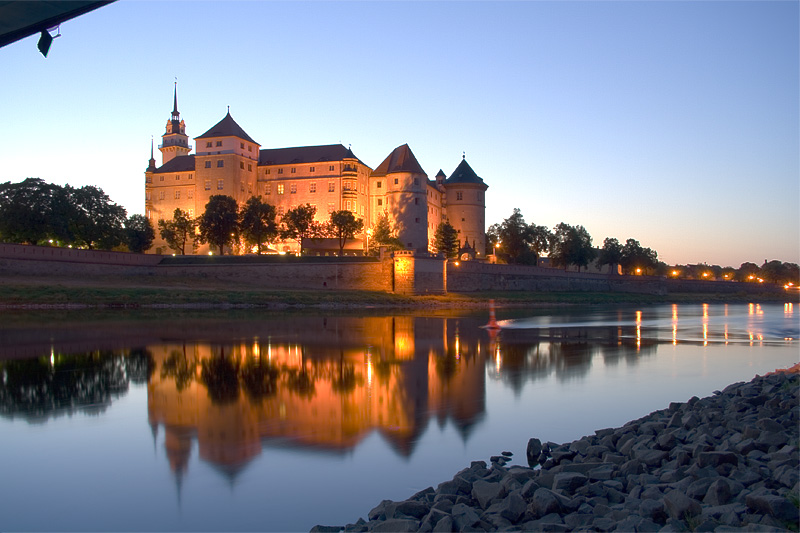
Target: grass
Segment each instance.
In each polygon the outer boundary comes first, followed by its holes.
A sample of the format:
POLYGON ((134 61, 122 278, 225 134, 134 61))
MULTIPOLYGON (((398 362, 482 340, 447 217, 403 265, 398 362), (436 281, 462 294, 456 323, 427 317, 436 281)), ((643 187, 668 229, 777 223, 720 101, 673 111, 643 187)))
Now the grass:
POLYGON ((411 296, 369 291, 299 290, 280 290, 243 287, 239 283, 210 280, 198 281, 131 278, 97 278, 90 279, 54 278, 50 279, 34 278, 7 279, 0 284, 0 307, 10 308, 41 307, 94 307, 105 308, 210 307, 215 308, 238 307, 284 308, 289 307, 356 307, 360 308, 379 307, 387 308, 420 307, 452 308, 485 307, 491 298, 499 306, 610 304, 708 303, 719 302, 786 302, 796 299, 795 295, 769 293, 761 295, 743 294, 674 294, 662 295, 631 293, 583 292, 524 292, 520 291, 463 293, 411 296))

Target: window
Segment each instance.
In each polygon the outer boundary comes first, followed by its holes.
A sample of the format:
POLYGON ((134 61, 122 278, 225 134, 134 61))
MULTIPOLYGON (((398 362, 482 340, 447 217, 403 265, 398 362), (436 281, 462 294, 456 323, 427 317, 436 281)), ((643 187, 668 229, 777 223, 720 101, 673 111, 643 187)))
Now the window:
POLYGON ((328 187, 328 191, 331 192, 335 192, 335 182, 329 182, 328 187))
POLYGON ((415 223, 419 223, 420 222, 420 218, 415 218, 415 223))
POLYGON ((351 186, 350 182, 345 181, 343 184, 343 188, 345 191, 349 191, 351 188, 351 186))
POLYGON ((333 203, 328 203, 328 213, 330 213, 334 211, 335 209, 335 204, 333 203))
POLYGON ((414 201, 415 205, 419 205, 419 198, 414 198, 414 201))
POLYGON ((243 169, 245 168, 244 163, 245 162, 240 162, 240 169, 244 170, 243 169))
POLYGON ((419 185, 419 181, 418 178, 414 178, 414 185, 419 185))
POLYGON ((334 165, 330 165, 329 167, 329 171, 334 171, 334 165))
POLYGON ((165 198, 165 190, 164 192, 163 190, 159 192, 159 198, 160 200, 164 200, 165 198))
POLYGON ((316 167, 312 166, 309 168, 309 172, 315 172, 315 168, 316 167))
POLYGON ((378 199, 377 201, 377 205, 382 207, 383 203, 382 199, 378 199))
POLYGON ((178 181, 180 180, 180 175, 176 175, 175 180, 178 181))
POLYGON ((296 183, 291 183, 290 186, 290 194, 296 194, 297 191, 297 187, 296 183))
POLYGON ((283 174, 283 169, 281 168, 278 169, 278 174, 283 174))
POLYGON ((224 180, 222 179, 218 179, 217 182, 217 190, 221 190, 224 189, 224 180))
POLYGON ((217 147, 221 147, 222 145, 222 141, 220 140, 215 142, 217 147))
POLYGON ((270 186, 273 184, 269 183, 266 183, 265 186, 265 194, 267 195, 271 195, 271 191, 272 187, 270 186))
POLYGON ((462 200, 463 194, 462 192, 457 192, 456 195, 456 200, 462 200))
POLYGON ((377 181, 377 185, 376 186, 378 189, 382 188, 382 183, 381 181, 377 181))
POLYGON ((465 218, 462 218, 461 221, 464 222, 465 222, 465 218))
POLYGON ((365 209, 363 205, 361 207, 361 216, 364 216, 365 212, 365 209))
POLYGON ((189 174, 188 177, 189 180, 192 180, 193 179, 193 175, 191 174, 189 174))
POLYGON ((218 160, 217 163, 217 168, 220 168, 224 166, 224 161, 222 160, 218 160))
POLYGON ((397 185, 398 185, 399 181, 398 178, 395 178, 394 180, 394 184, 397 185))
POLYGON ((351 202, 352 201, 348 200, 346 202, 346 208, 347 210, 351 210, 351 202))
POLYGON ((240 148, 243 150, 245 147, 244 143, 242 141, 240 144, 240 148))
POLYGON ((291 173, 296 173, 296 168, 294 167, 291 168, 291 173))
POLYGON ((162 181, 163 183, 164 179, 165 179, 163 175, 160 176, 160 181, 162 181))
POLYGON ((251 152, 252 152, 252 145, 248 145, 248 151, 251 152))
POLYGON ((211 161, 205 161, 205 168, 211 168, 211 161))
POLYGON ((189 199, 193 199, 193 194, 194 190, 193 189, 189 189, 187 192, 187 198, 189 199))
POLYGON ((212 147, 212 141, 207 141, 206 143, 206 147, 208 148, 212 147))
POLYGON ((248 164, 248 171, 252 171, 252 164, 248 164))
POLYGON ((175 199, 180 199, 181 197, 181 192, 180 190, 176 190, 175 193, 175 199))
POLYGON ((283 216, 284 214, 284 207, 282 206, 278 206, 277 211, 278 216, 283 216))
POLYGON ((211 190, 211 181, 209 180, 205 180, 204 185, 204 190, 211 190))
POLYGON ((265 171, 265 175, 269 175, 270 173, 270 169, 266 169, 265 171))
POLYGON ((152 176, 146 176, 146 183, 152 183, 152 176))
POLYGON ((146 200, 149 201, 151 200, 151 191, 146 191, 146 200))
POLYGON ((279 195, 283 195, 284 193, 284 183, 283 185, 282 183, 277 185, 277 194, 279 195))
POLYGON ((309 185, 309 193, 315 193, 316 191, 316 184, 315 182, 311 182, 309 185))
POLYGON ((191 218, 195 217, 194 216, 194 209, 188 209, 188 216, 191 218))

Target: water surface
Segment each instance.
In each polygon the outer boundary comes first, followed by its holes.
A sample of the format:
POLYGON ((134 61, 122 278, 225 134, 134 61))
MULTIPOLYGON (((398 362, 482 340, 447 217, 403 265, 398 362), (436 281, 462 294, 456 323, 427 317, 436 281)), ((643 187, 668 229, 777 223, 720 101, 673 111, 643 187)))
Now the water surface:
POLYGON ((118 531, 307 530, 316 524, 343 524, 354 521, 384 498, 401 499, 447 479, 470 462, 511 450, 515 461, 524 464, 528 437, 564 443, 605 427, 614 427, 667 406, 799 361, 800 313, 793 305, 727 305, 599 306, 497 311, 501 331, 486 330, 488 311, 460 316, 301 314, 279 316, 238 312, 226 315, 147 319, 128 317, 77 322, 68 316, 46 326, 10 320, 0 327, 0 472, 0 530, 118 531))

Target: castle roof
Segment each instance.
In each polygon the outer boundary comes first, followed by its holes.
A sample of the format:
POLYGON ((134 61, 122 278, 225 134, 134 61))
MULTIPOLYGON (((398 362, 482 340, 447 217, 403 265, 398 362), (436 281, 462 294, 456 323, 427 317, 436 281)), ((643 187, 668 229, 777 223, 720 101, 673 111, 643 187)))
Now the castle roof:
MULTIPOLYGON (((345 159, 358 159, 349 148, 347 148, 340 144, 335 144, 331 145, 326 145, 269 149, 261 149, 259 155, 259 165, 280 165, 298 163, 308 163, 334 161, 341 161, 345 159)), ((363 164, 360 160, 359 163, 363 164)))
POLYGON ((389 155, 372 173, 373 176, 384 176, 391 173, 398 172, 408 172, 413 173, 426 174, 418 162, 407 144, 405 144, 393 150, 389 155))
POLYGON ((167 173, 187 171, 191 171, 195 170, 195 155, 184 155, 182 156, 178 156, 170 160, 166 163, 152 172, 154 173, 167 173))
POLYGON ((224 118, 214 126, 196 139, 219 137, 226 137, 233 136, 251 142, 255 144, 259 144, 250 137, 235 121, 231 116, 229 110, 224 118))
POLYGON ((444 185, 457 184, 472 184, 485 185, 483 181, 473 170, 468 164, 464 158, 448 179, 444 181, 444 185))

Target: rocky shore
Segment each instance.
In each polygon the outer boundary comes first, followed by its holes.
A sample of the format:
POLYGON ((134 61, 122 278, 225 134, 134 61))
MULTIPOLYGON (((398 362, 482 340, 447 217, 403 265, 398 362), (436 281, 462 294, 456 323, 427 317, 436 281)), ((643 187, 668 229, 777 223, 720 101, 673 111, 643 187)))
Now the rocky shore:
POLYGON ((618 428, 597 430, 595 434, 563 445, 531 438, 527 448, 527 466, 511 464, 511 452, 492 457, 489 464, 478 460, 436 488, 428 487, 404 501, 385 500, 368 512, 368 518, 343 526, 316 526, 311 532, 503 531, 797 531, 800 514, 799 434, 800 430, 800 373, 778 373, 735 384, 702 399, 694 397, 684 403, 676 403, 618 428))

